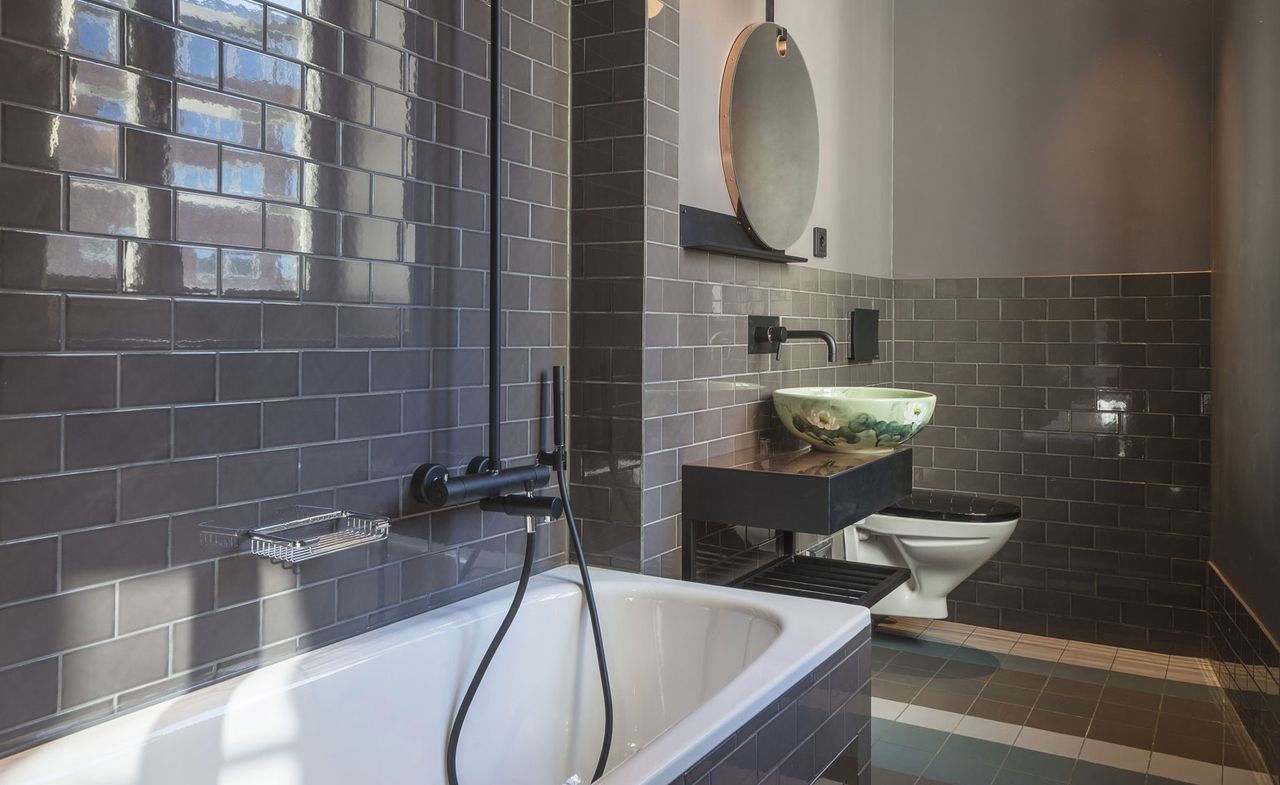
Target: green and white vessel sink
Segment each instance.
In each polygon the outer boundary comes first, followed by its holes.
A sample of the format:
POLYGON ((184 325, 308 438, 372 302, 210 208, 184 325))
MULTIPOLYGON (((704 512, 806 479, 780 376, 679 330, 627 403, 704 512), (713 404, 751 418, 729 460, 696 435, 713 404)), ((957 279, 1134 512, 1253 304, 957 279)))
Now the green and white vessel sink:
POLYGON ((936 395, 912 390, 875 387, 808 387, 779 389, 772 394, 779 418, 790 432, 817 449, 834 452, 884 454, 918 434, 932 418, 936 405, 936 395))

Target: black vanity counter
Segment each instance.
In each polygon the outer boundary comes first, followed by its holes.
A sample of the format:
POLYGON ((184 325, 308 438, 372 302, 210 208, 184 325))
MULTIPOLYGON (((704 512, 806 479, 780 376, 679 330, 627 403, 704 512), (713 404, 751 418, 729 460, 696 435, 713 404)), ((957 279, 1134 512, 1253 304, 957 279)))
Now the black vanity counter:
POLYGON ((751 448, 683 465, 683 516, 694 520, 822 535, 828 535, 889 506, 911 493, 911 449, 903 446, 883 455, 850 454, 814 451, 808 448, 777 450, 763 440, 751 448))

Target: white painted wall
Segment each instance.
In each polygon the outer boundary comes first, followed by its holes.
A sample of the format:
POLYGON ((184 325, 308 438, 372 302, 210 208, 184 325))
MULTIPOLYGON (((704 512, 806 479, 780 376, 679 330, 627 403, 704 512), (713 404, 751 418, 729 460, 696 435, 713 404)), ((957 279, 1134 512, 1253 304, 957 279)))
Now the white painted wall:
MULTIPOLYGON (((811 266, 873 276, 890 277, 892 253, 893 21, 892 0, 777 0, 776 21, 787 28, 805 56, 817 98, 821 149, 820 178, 811 224, 829 229, 830 255, 825 259, 810 259, 811 266)), ((691 0, 682 4, 680 38, 680 202, 725 213, 731 211, 719 153, 718 102, 725 61, 734 40, 743 27, 763 20, 764 0, 691 0)), ((811 258, 812 232, 807 232, 789 252, 811 258)))

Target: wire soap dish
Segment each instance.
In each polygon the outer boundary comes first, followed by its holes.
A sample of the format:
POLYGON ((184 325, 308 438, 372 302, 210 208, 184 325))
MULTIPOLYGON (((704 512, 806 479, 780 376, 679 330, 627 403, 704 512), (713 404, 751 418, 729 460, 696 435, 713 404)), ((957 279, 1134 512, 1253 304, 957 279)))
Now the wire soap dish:
POLYGON ((312 559, 384 540, 389 536, 390 518, 349 511, 324 510, 317 508, 295 508, 291 513, 297 516, 285 521, 244 530, 230 529, 208 525, 202 526, 206 540, 212 544, 233 544, 248 552, 280 564, 291 566, 312 559))

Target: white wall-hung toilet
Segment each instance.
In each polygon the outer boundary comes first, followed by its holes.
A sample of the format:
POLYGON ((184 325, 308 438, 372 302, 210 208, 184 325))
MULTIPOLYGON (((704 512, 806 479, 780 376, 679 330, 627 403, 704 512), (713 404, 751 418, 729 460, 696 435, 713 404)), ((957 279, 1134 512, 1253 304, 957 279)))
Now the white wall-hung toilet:
POLYGON ((870 608, 873 614, 941 619, 948 615, 946 600, 949 593, 996 554, 1010 538, 1020 518, 1020 508, 1010 503, 964 494, 934 491, 916 491, 893 506, 844 529, 845 559, 855 562, 909 568, 911 577, 870 608))

